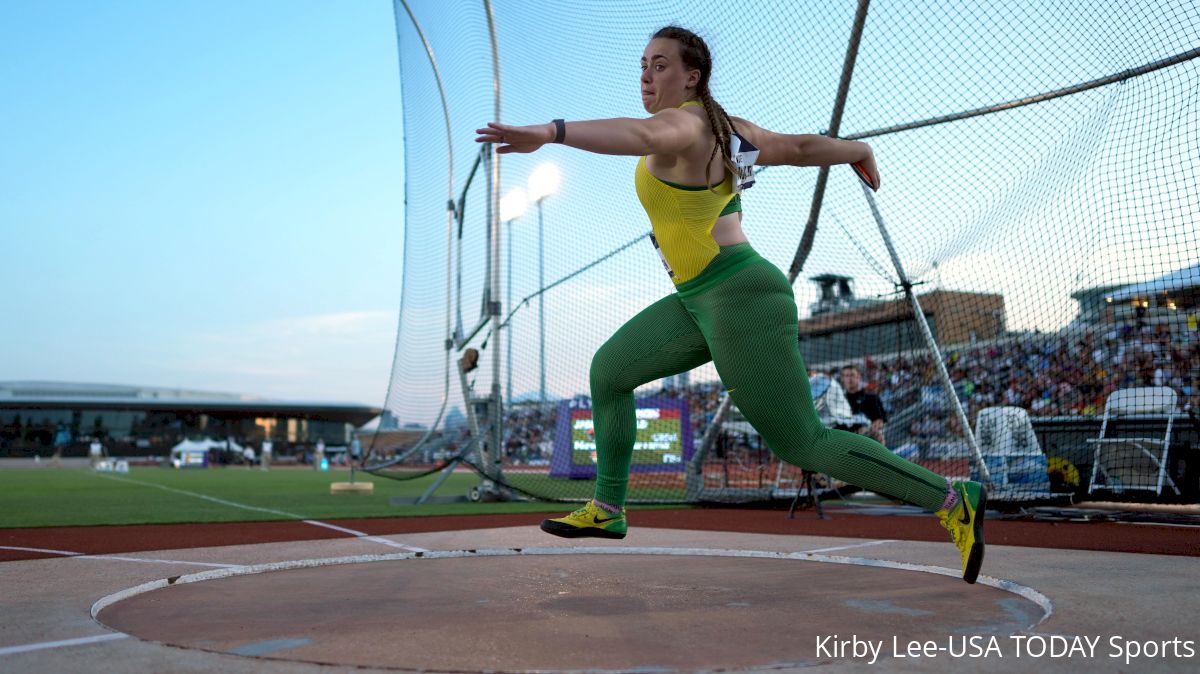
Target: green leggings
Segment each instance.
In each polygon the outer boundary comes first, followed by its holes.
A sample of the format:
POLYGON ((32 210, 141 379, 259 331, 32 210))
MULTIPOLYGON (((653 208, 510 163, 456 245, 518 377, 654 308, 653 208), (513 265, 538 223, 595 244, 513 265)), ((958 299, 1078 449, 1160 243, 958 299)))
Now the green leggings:
POLYGON ((932 510, 941 508, 948 491, 947 479, 897 456, 873 439, 845 431, 827 429, 821 422, 813 405, 807 371, 798 346, 797 313, 793 291, 784 274, 746 244, 725 247, 698 277, 680 285, 675 293, 654 303, 624 324, 596 353, 589 371, 598 464, 595 500, 620 507, 626 500, 636 427, 634 389, 643 384, 712 362, 735 404, 777 456, 788 463, 932 510))

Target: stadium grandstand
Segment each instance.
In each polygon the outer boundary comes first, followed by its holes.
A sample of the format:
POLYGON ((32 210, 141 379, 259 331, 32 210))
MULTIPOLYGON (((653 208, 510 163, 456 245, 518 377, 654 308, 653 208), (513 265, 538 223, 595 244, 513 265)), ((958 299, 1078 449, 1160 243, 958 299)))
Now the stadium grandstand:
POLYGON ((258 444, 271 439, 276 456, 301 455, 321 440, 331 449, 348 446, 358 428, 381 414, 380 408, 340 402, 284 401, 241 395, 176 389, 98 384, 30 381, 0 382, 0 456, 16 457, 44 456, 61 449, 61 456, 86 456, 91 442, 99 439, 109 456, 164 457, 181 441, 209 439, 239 445, 258 444))

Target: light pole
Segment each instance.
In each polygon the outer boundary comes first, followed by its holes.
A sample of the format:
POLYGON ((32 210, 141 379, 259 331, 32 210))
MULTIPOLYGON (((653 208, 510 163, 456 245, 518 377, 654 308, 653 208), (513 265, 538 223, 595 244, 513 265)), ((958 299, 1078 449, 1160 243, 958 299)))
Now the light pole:
POLYGON ((544 410, 546 400, 545 357, 544 290, 545 286, 544 273, 544 238, 543 201, 558 190, 560 183, 560 175, 558 167, 552 163, 543 163, 534 169, 528 181, 529 193, 529 200, 536 202, 538 208, 539 266, 538 278, 539 290, 538 298, 539 318, 539 338, 540 406, 544 410))
MULTIPOLYGON (((511 315, 512 306, 512 226, 514 221, 523 215, 527 207, 527 198, 524 188, 517 187, 509 191, 500 201, 500 210, 501 220, 505 223, 507 231, 507 260, 506 264, 507 274, 507 310, 511 315)), ((513 393, 512 388, 512 336, 510 323, 507 328, 507 367, 506 399, 511 406, 513 393)))

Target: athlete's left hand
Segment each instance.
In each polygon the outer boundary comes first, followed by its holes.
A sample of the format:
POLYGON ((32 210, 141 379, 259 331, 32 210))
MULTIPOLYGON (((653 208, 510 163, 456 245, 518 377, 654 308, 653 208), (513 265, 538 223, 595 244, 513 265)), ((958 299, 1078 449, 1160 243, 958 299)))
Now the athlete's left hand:
POLYGON ((497 150, 498 154, 534 152, 544 145, 553 141, 555 136, 554 123, 522 126, 507 125, 494 122, 489 122, 486 128, 476 130, 477 135, 476 142, 485 143, 496 143, 501 145, 497 150))

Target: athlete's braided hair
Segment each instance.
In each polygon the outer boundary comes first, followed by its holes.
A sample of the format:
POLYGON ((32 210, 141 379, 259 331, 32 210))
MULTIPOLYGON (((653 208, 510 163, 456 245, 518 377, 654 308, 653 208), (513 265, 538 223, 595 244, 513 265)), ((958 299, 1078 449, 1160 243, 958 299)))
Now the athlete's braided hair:
POLYGON ((652 34, 652 39, 659 38, 673 39, 680 44, 680 51, 683 63, 686 68, 700 70, 700 77, 696 86, 696 94, 706 111, 715 140, 713 150, 708 162, 720 151, 724 165, 732 173, 736 173, 736 167, 729 157, 730 137, 734 131, 731 119, 719 103, 713 98, 709 88, 709 83, 712 71, 712 58, 710 50, 702 38, 690 30, 674 25, 669 25, 652 34))

